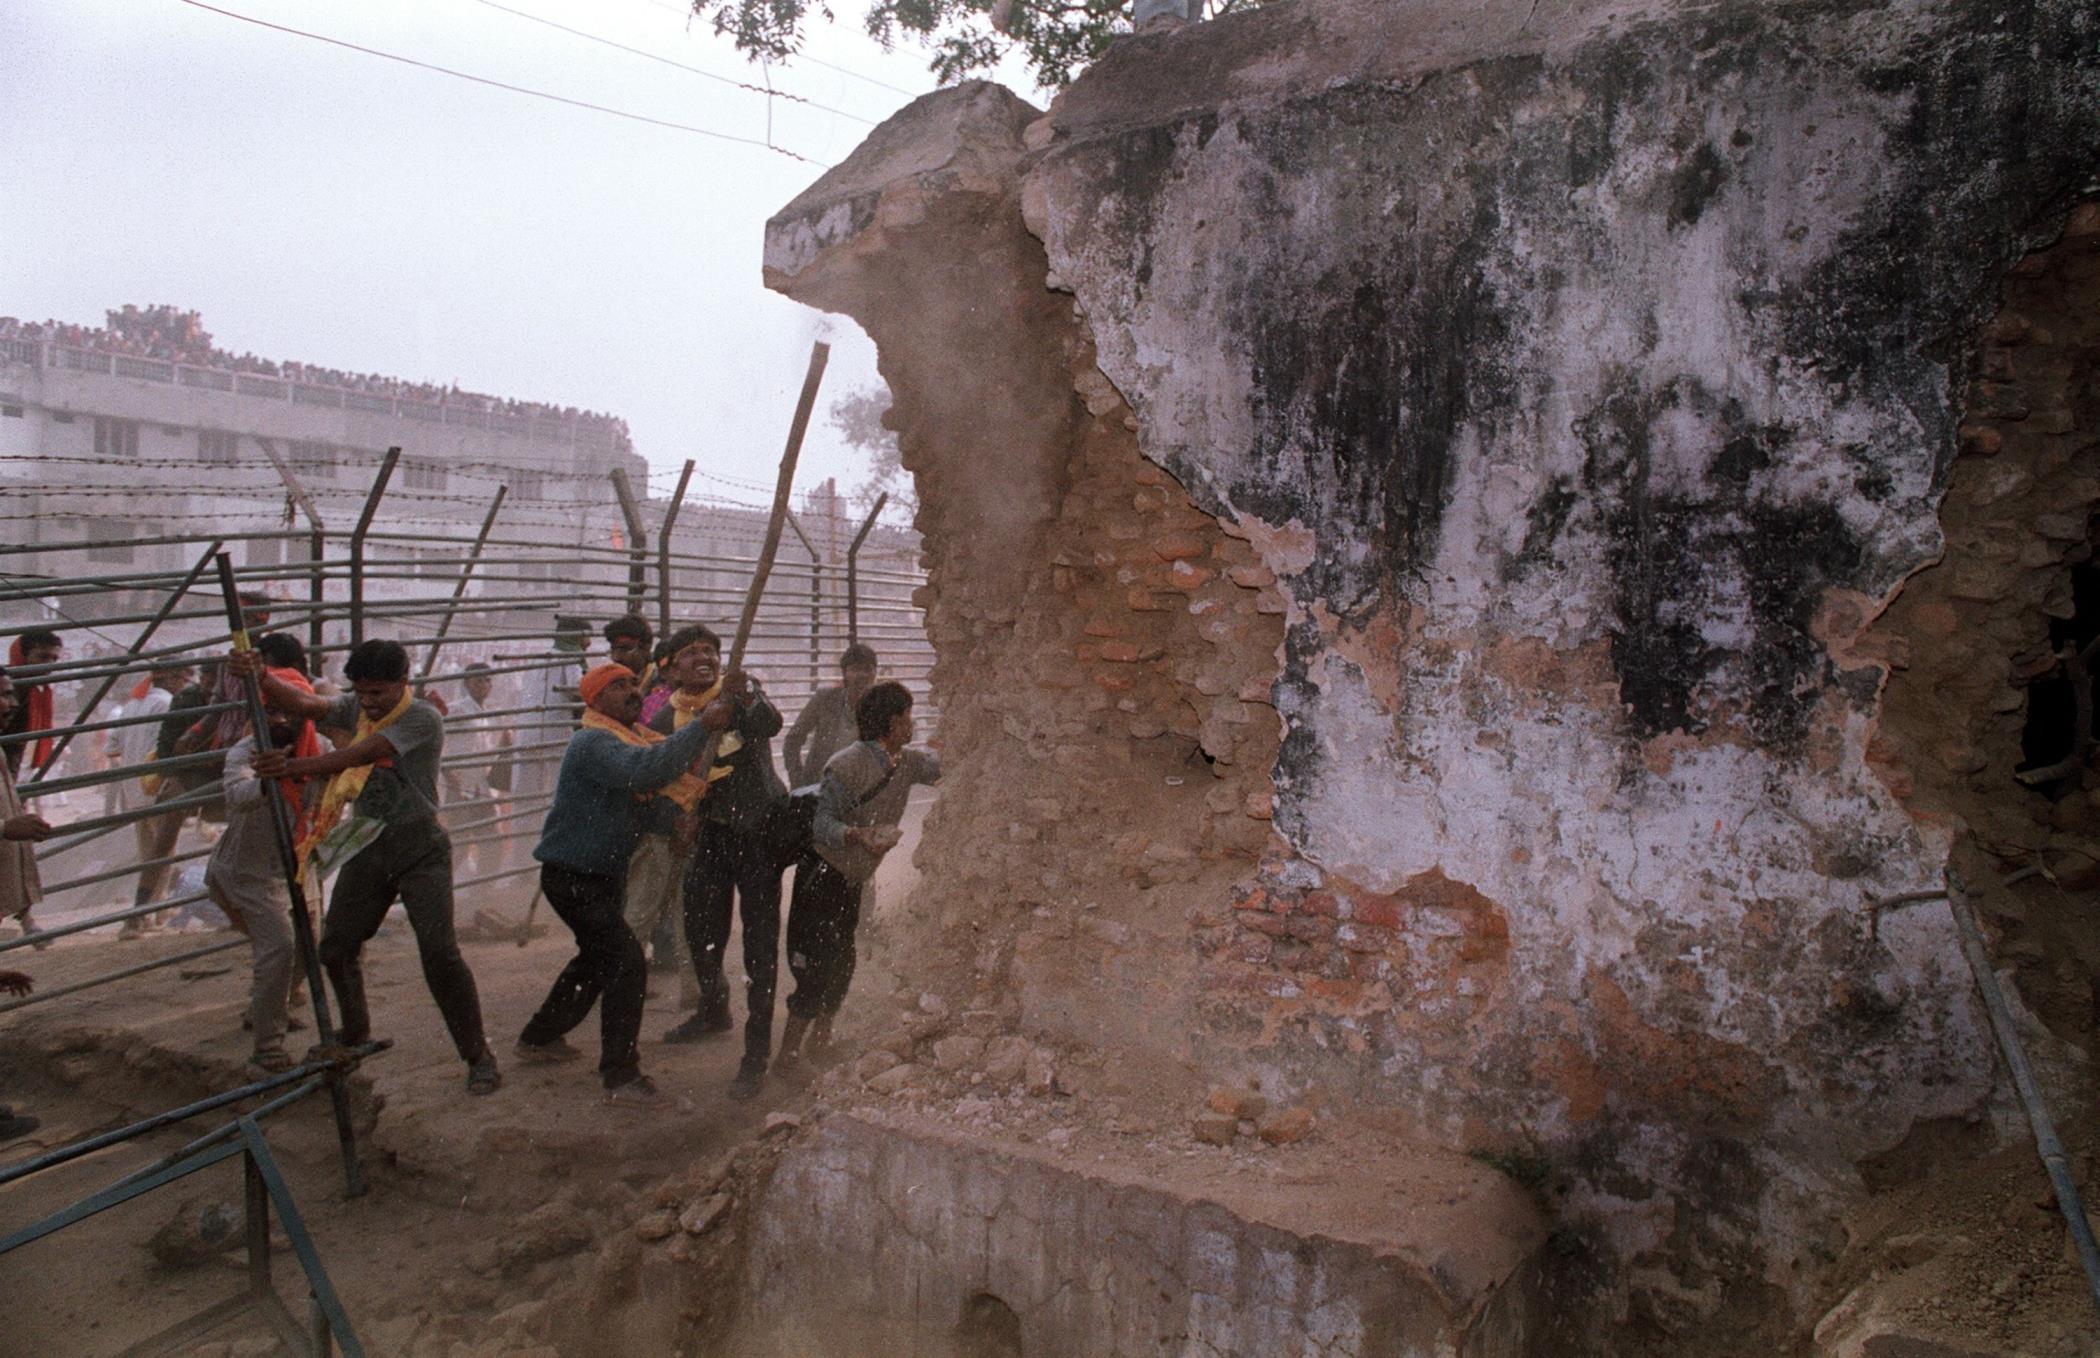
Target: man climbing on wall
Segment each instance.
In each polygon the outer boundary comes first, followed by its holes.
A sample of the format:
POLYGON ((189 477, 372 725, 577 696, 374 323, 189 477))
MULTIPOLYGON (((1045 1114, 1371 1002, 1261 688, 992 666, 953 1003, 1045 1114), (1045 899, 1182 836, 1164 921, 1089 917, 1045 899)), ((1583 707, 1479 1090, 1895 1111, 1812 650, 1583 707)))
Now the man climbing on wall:
POLYGON ((405 906, 420 952, 425 979, 467 1070, 468 1092, 491 1094, 501 1085, 500 1070, 485 1038, 476 982, 459 949, 455 933, 451 842, 438 823, 437 773, 442 754, 443 719, 432 706, 410 696, 408 654, 396 641, 368 640, 351 649, 343 670, 353 691, 331 701, 264 673, 262 658, 253 651, 235 651, 228 662, 238 675, 255 674, 270 707, 339 734, 343 741, 332 751, 300 759, 280 750, 259 756, 253 765, 259 777, 329 778, 300 852, 304 863, 316 852, 343 860, 323 924, 318 954, 336 989, 341 1008, 340 1041, 351 1046, 370 1038, 370 1021, 360 963, 360 953, 397 897, 405 906))
POLYGON ((926 750, 908 747, 914 733, 911 694, 901 683, 887 682, 870 686, 855 706, 858 741, 833 757, 826 766, 813 824, 812 845, 798 858, 786 940, 789 968, 796 984, 788 999, 778 1061, 786 1069, 801 1059, 821 1060, 831 1048, 833 1023, 844 1001, 857 961, 856 942, 863 888, 901 837, 898 827, 913 785, 937 783, 941 773, 938 757, 926 750))
POLYGON ((575 936, 577 950, 520 1036, 515 1052, 526 1062, 567 1060, 578 1054, 564 1039, 596 1003, 601 1005, 601 1077, 611 1103, 650 1103, 659 1096, 654 1084, 639 1071, 638 1038, 644 1002, 645 966, 641 945, 621 915, 631 856, 647 822, 696 803, 704 789, 688 768, 702 755, 708 734, 730 725, 731 705, 719 702, 670 737, 632 725, 641 708, 641 691, 631 670, 610 662, 593 668, 581 681, 580 692, 587 705, 580 729, 572 736, 558 772, 554 797, 535 856, 543 864, 541 878, 546 900, 575 936))
POLYGON ((708 684, 698 693, 680 691, 656 721, 657 731, 675 730, 679 718, 726 698, 734 713, 717 746, 715 764, 727 772, 709 771, 709 791, 700 804, 698 834, 683 882, 684 922, 700 992, 700 1011, 664 1035, 667 1042, 697 1041, 733 1027, 724 965, 734 903, 742 924, 747 990, 745 1054, 730 1094, 742 1100, 758 1094, 770 1058, 775 987, 778 969, 781 873, 762 832, 769 812, 786 793, 773 764, 771 741, 782 730, 783 720, 756 683, 740 672, 720 675, 719 647, 704 637, 697 642, 688 668, 689 682, 708 684))

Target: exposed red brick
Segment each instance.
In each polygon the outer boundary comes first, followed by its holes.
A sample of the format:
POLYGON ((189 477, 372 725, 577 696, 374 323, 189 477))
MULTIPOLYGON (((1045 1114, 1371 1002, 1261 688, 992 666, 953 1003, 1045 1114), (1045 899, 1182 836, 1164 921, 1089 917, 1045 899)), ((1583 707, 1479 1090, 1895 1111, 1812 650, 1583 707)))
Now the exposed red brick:
POLYGON ((1154 538, 1151 545, 1155 555, 1166 561, 1179 561, 1200 558, 1208 554, 1208 543, 1196 534, 1183 532, 1170 532, 1154 538))

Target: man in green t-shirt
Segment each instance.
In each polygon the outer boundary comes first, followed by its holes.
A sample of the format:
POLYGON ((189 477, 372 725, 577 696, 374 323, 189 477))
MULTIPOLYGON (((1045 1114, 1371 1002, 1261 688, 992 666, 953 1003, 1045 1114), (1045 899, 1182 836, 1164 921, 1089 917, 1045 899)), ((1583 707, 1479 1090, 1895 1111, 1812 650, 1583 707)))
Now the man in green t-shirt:
POLYGON ((361 777, 350 812, 377 825, 377 835, 339 869, 317 948, 342 1007, 341 1040, 347 1045, 367 1040, 371 1029, 360 964, 360 953, 397 897, 404 905, 416 938, 424 975, 460 1056, 469 1066, 467 1088, 474 1094, 492 1093, 500 1084, 500 1073, 484 1033, 475 980, 460 951, 455 934, 451 842, 438 822, 437 774, 443 745, 443 718, 432 705, 408 694, 409 660, 404 648, 392 641, 367 640, 352 649, 343 668, 353 692, 331 700, 268 677, 254 652, 234 652, 235 673, 257 675, 268 706, 337 734, 335 750, 305 759, 274 750, 253 762, 258 777, 330 778, 318 811, 324 820, 361 777))

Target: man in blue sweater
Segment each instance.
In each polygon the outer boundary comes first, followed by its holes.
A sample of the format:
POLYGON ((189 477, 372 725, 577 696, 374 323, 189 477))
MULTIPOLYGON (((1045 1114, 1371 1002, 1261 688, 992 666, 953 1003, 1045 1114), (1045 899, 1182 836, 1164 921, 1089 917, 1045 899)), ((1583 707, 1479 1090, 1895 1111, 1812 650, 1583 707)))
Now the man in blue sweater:
POLYGON ((542 886, 550 906, 575 935, 578 949, 521 1035, 516 1052, 526 1062, 565 1060, 577 1054, 564 1038, 602 997, 600 1072, 611 1103, 648 1104, 659 1098, 655 1085, 639 1071, 638 1038, 644 1005, 646 959, 622 912, 628 862, 648 820, 668 810, 658 792, 700 791, 688 767, 701 755, 708 731, 726 729, 732 715, 728 704, 718 704, 668 738, 633 727, 643 699, 634 673, 622 664, 602 664, 585 675, 579 687, 588 709, 564 756, 535 858, 542 862, 542 886))

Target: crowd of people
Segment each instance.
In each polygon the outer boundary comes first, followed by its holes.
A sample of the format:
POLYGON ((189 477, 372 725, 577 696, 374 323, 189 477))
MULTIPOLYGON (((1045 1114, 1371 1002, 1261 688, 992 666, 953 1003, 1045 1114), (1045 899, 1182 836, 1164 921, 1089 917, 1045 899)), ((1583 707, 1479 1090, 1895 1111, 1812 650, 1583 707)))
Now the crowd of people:
POLYGON ((312 364, 265 359, 252 353, 234 354, 216 348, 211 334, 203 329, 200 313, 161 303, 142 307, 130 304, 107 312, 104 327, 90 327, 60 321, 28 322, 0 316, 0 338, 47 342, 79 349, 264 376, 492 414, 566 422, 580 421, 609 429, 623 447, 630 441, 626 421, 614 416, 544 403, 503 398, 463 390, 457 386, 410 381, 374 373, 356 373, 312 364))
MULTIPOLYGON (((901 683, 879 681, 876 653, 856 644, 840 657, 840 684, 820 691, 788 728, 754 676, 725 665, 720 639, 705 625, 686 625, 658 644, 646 620, 631 615, 605 625, 606 652, 556 704, 575 715, 534 852, 545 902, 572 933, 576 949, 512 1045, 516 1059, 537 1064, 577 1059, 567 1037, 596 1007, 600 1026, 598 1074, 610 1103, 650 1105, 662 1096, 640 1065, 649 944, 685 973, 682 1018, 661 1035, 670 1044, 701 1042, 735 1031, 734 994, 725 967, 733 919, 742 922, 744 1037, 731 1097, 755 1097, 770 1074, 824 1061, 855 970, 859 916, 868 882, 896 843, 910 788, 939 780, 939 760, 911 744, 913 696, 901 683), (775 1036, 783 925, 791 990, 775 1036), (783 877, 793 867, 793 888, 783 916, 783 877), (784 735, 785 783, 772 747, 784 735)), ((487 708, 493 680, 486 666, 468 667, 459 717, 477 754, 467 775, 441 770, 448 705, 411 682, 408 653, 396 641, 365 640, 347 653, 340 692, 313 674, 295 635, 267 632, 269 600, 244 595, 246 629, 259 640, 199 670, 173 659, 139 678, 120 737, 124 767, 167 765, 158 777, 125 780, 127 807, 137 811, 138 886, 121 931, 148 929, 184 822, 208 801, 224 823, 203 874, 209 898, 252 943, 252 980, 246 1017, 258 1071, 287 1069, 301 973, 291 924, 291 880, 308 896, 332 877, 315 954, 337 1003, 337 1043, 355 1046, 373 1033, 362 951, 396 903, 404 908, 427 986, 475 1094, 495 1093, 503 1081, 473 973, 456 940, 454 848, 446 827, 461 809, 499 805, 508 738, 471 719, 487 708), (268 718, 264 741, 237 705, 253 682, 268 718), (292 824, 297 879, 289 879, 274 817, 292 824)), ((16 796, 17 764, 48 762, 49 684, 34 670, 17 684, 0 668, 0 733, 17 734, 0 787, 0 911, 34 930, 29 913, 41 897, 33 846, 56 831, 16 796)), ((63 655, 58 634, 34 630, 14 638, 11 666, 51 665, 63 655)), ((28 986, 28 977, 6 973, 0 985, 28 986)))

